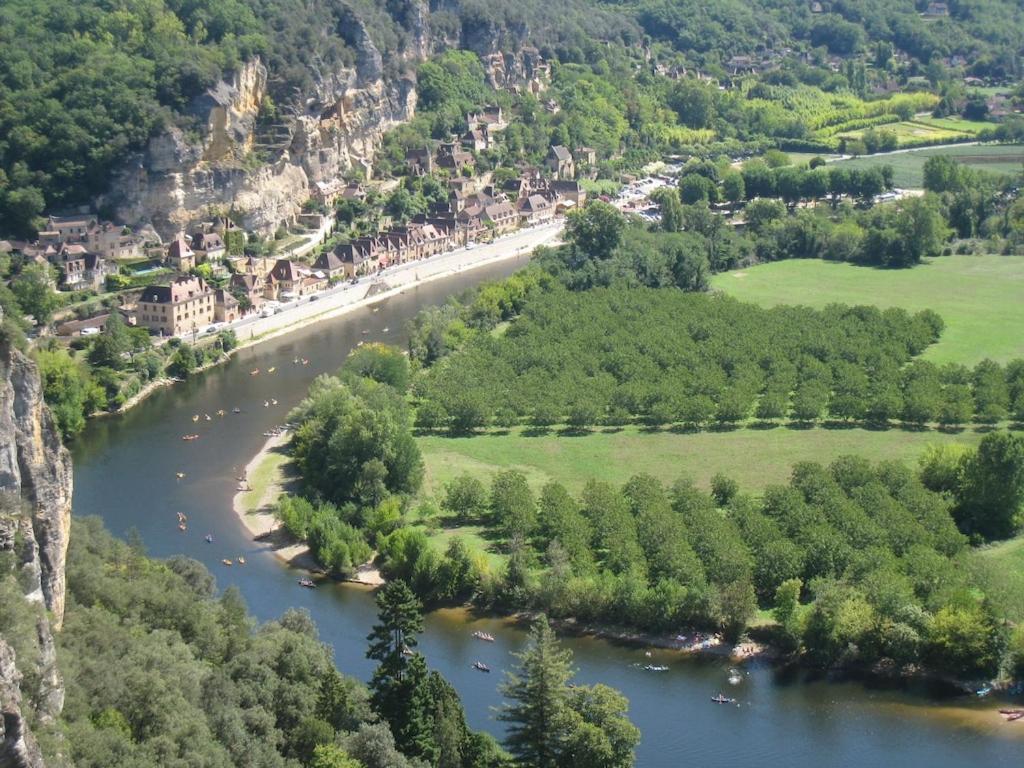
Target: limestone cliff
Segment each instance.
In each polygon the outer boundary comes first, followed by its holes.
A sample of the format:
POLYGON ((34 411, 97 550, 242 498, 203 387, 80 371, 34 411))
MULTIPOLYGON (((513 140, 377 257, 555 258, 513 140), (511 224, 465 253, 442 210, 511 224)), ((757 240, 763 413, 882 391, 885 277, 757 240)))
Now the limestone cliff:
POLYGON ((64 689, 57 665, 52 632, 62 625, 65 600, 65 561, 69 538, 72 490, 72 466, 49 410, 43 402, 42 387, 36 365, 4 338, 0 338, 0 561, 4 566, 4 619, 17 629, 17 637, 0 637, 0 766, 35 767, 44 764, 28 724, 51 725, 63 708, 64 689))
POLYGON ((269 71, 259 59, 252 60, 194 101, 190 108, 199 132, 172 127, 151 139, 145 151, 133 156, 121 170, 107 194, 96 203, 113 208, 118 218, 137 227, 151 225, 161 236, 168 237, 216 214, 233 214, 246 229, 270 233, 281 223, 292 221, 310 195, 316 182, 336 179, 355 169, 372 173, 372 160, 386 130, 413 117, 416 103, 414 65, 430 53, 426 5, 420 0, 406 0, 402 16, 409 35, 406 47, 385 61, 361 20, 351 11, 342 34, 355 55, 354 65, 315 72, 314 92, 303 94, 300 107, 290 105, 271 119, 260 112, 267 95, 269 71))

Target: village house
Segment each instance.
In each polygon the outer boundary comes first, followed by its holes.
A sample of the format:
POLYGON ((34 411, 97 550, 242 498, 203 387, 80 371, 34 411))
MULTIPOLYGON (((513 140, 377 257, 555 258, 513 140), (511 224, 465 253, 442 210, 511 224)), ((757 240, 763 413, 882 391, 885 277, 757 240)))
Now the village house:
POLYGON ((503 111, 500 106, 487 106, 480 112, 476 112, 470 113, 467 117, 467 130, 479 129, 484 130, 490 133, 500 132, 506 128, 508 124, 505 119, 503 111))
POLYGON ((582 207, 586 200, 587 194, 578 181, 572 180, 552 180, 549 187, 555 203, 564 205, 569 204, 576 207, 582 207))
POLYGON ((576 150, 575 157, 576 161, 582 166, 595 166, 597 163, 597 154, 596 150, 590 147, 578 147, 576 150))
POLYGON ((57 233, 60 242, 73 242, 83 240, 87 237, 88 231, 97 225, 97 219, 90 215, 64 216, 56 216, 52 215, 48 217, 46 232, 57 233))
POLYGON ((295 262, 285 259, 278 259, 266 280, 266 291, 268 298, 279 299, 289 299, 308 295, 326 288, 327 281, 325 276, 317 276, 309 269, 295 262))
POLYGON ((345 188, 345 182, 341 179, 333 179, 325 181, 319 181, 314 184, 311 190, 312 194, 314 200, 326 206, 332 206, 341 195, 345 188))
POLYGON ((148 286, 142 291, 136 307, 136 324, 164 336, 177 336, 202 330, 214 321, 214 293, 201 278, 193 276, 184 276, 174 279, 169 286, 148 286))
POLYGON ((506 201, 493 203, 484 207, 482 217, 484 222, 493 229, 494 234, 499 235, 512 231, 517 227, 519 218, 516 208, 510 203, 506 201))
POLYGON ((541 194, 532 194, 527 197, 519 200, 517 207, 521 223, 525 225, 533 225, 543 223, 552 219, 555 213, 555 206, 541 194))
POLYGON ((547 165, 557 179, 572 179, 575 175, 575 167, 573 157, 566 147, 559 145, 551 146, 547 160, 547 165))
POLYGON ((199 263, 219 263, 224 257, 226 253, 226 248, 223 240, 219 234, 212 231, 201 231, 194 234, 192 238, 191 247, 199 263))
POLYGON ((196 258, 194 252, 188 243, 183 233, 179 233, 172 241, 168 247, 166 260, 169 265, 178 272, 187 273, 196 266, 196 258))
POLYGON ((438 167, 447 169, 456 173, 461 173, 463 169, 473 164, 473 155, 469 152, 463 149, 458 144, 452 143, 443 145, 438 153, 437 162, 438 167))
POLYGON ((234 296, 240 294, 245 296, 253 310, 258 311, 263 304, 265 288, 265 282, 262 276, 254 274, 248 274, 236 273, 231 276, 229 283, 229 289, 234 296))
POLYGON ((484 132, 480 129, 471 129, 462 135, 460 139, 462 146, 467 150, 473 152, 479 152, 488 149, 489 145, 488 139, 484 132))
POLYGON ((111 261, 141 258, 141 239, 133 234, 124 227, 107 222, 103 222, 93 226, 86 233, 85 242, 89 251, 111 261))
POLYGON ((233 322, 240 317, 239 301, 228 291, 224 289, 217 289, 214 294, 214 318, 216 322, 233 322))
POLYGON ((364 200, 366 197, 366 192, 362 184, 356 180, 346 185, 341 194, 342 199, 351 200, 364 200))
POLYGON ((324 250, 318 257, 313 265, 313 269, 326 275, 329 280, 343 277, 345 273, 345 268, 344 264, 340 258, 333 250, 329 251, 324 250))
POLYGON ((483 206, 475 204, 464 208, 456 214, 456 223, 461 235, 461 242, 465 244, 474 241, 486 232, 487 228, 483 218, 483 206))
POLYGON ((424 148, 418 149, 414 148, 406 151, 405 158, 406 167, 409 174, 418 176, 427 175, 433 173, 434 160, 432 151, 428 148, 424 148))
POLYGON ((949 16, 949 8, 947 3, 943 2, 931 2, 928 5, 924 13, 925 16, 930 17, 945 17, 949 16))
POLYGON ((369 274, 377 270, 379 265, 376 255, 371 252, 371 248, 365 243, 357 242, 340 244, 335 247, 333 252, 343 264, 345 277, 350 279, 369 274))

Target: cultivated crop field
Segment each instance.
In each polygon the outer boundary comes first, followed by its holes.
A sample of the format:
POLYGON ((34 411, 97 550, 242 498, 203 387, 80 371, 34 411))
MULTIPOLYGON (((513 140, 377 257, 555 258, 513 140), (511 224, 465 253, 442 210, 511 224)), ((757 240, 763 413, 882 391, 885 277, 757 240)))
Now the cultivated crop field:
POLYGON ((987 357, 1001 363, 1024 356, 1024 256, 942 256, 908 270, 887 270, 814 260, 782 261, 718 275, 712 281, 713 288, 761 305, 799 304, 821 307, 831 303, 872 304, 882 307, 898 306, 910 312, 931 309, 941 314, 946 326, 938 343, 928 348, 923 357, 936 363, 955 362, 972 365, 987 357))
POLYGON ((923 167, 929 157, 940 155, 948 156, 963 164, 976 169, 993 173, 1012 174, 1021 172, 1024 167, 1024 146, 1016 145, 970 145, 938 148, 924 149, 894 154, 887 154, 842 161, 847 167, 859 169, 885 165, 893 166, 895 186, 902 188, 921 188, 923 184, 923 167))

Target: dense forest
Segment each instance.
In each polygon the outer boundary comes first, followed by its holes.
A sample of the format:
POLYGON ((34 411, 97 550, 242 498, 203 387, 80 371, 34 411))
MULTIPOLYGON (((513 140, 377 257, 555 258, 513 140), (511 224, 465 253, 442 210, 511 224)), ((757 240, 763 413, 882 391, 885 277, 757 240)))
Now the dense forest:
MULTIPOLYGON (((147 557, 136 539, 126 543, 111 537, 97 518, 75 519, 68 561, 68 601, 63 630, 56 636, 58 660, 67 695, 59 721, 30 723, 46 755, 64 754, 78 767, 254 765, 285 768, 512 768, 537 751, 556 747, 566 764, 594 768, 630 768, 639 733, 627 718, 628 700, 608 686, 572 686, 571 655, 560 647, 542 618, 504 690, 509 702, 501 715, 516 736, 508 738, 509 755, 491 736, 468 729, 458 692, 415 651, 422 626, 422 606, 405 584, 394 580, 377 595, 378 621, 368 638, 367 656, 379 664, 368 686, 339 672, 307 612, 289 609, 277 620, 257 625, 234 587, 218 593, 213 577, 201 563, 181 556, 158 561, 147 557)), ((0 560, 0 629, 26 673, 20 684, 27 701, 34 702, 42 688, 36 634, 37 608, 22 598, 12 555, 0 560)))

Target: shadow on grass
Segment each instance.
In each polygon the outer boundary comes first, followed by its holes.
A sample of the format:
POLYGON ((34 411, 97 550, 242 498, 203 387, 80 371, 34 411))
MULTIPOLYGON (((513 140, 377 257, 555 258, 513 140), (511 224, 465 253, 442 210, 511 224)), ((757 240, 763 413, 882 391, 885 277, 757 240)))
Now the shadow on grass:
POLYGON ((740 426, 734 422, 718 422, 711 424, 707 427, 707 431, 713 433, 727 433, 736 431, 740 426))
POLYGON ((975 425, 972 431, 978 434, 987 434, 997 430, 999 428, 995 425, 988 424, 990 425, 975 425))
POLYGON ((760 420, 752 422, 748 425, 748 429, 761 431, 775 429, 781 426, 779 422, 768 420, 760 420))
POLYGON ((669 428, 668 431, 674 434, 696 434, 700 432, 700 427, 692 424, 677 424, 669 428))
POLYGON ((786 429, 798 431, 807 431, 813 429, 817 426, 815 422, 811 421, 790 421, 785 424, 786 429))
POLYGON ((549 435, 552 431, 550 427, 531 426, 523 429, 521 435, 525 437, 544 437, 549 435))
POLYGON ((603 434, 617 434, 622 432, 624 428, 621 426, 608 426, 598 430, 603 434))
POLYGON ((556 435, 559 437, 584 437, 592 433, 590 427, 575 427, 567 426, 557 430, 556 435))

